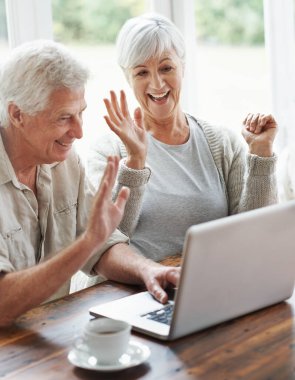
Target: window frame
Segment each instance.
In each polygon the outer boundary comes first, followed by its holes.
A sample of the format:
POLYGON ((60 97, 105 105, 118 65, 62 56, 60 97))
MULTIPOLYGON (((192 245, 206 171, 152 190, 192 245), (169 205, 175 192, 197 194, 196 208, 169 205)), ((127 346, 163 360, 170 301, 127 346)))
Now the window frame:
POLYGON ((52 21, 51 0, 6 0, 5 3, 6 7, 6 11, 8 35, 8 40, 10 48, 15 47, 24 42, 36 39, 53 39, 52 21))
POLYGON ((295 77, 295 53, 294 8, 293 0, 286 0, 278 2, 277 0, 264 0, 264 16, 265 38, 265 46, 268 58, 270 77, 271 90, 272 112, 276 119, 280 128, 280 132, 276 140, 276 145, 279 152, 281 150, 291 142, 292 133, 295 123, 295 95, 294 91, 295 77))

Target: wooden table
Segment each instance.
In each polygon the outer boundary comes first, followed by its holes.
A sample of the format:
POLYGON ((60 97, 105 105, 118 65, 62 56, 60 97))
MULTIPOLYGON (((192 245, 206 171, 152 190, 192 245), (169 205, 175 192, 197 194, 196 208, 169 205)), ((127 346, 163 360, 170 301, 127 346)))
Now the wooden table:
POLYGON ((167 379, 171 380, 182 379, 222 380, 243 379, 272 379, 276 380, 295 379, 294 299, 243 317, 169 343, 162 342, 133 332, 134 338, 150 347, 151 355, 147 362, 136 367, 126 369, 120 372, 106 373, 76 368, 67 359, 67 355, 75 339, 84 325, 90 318, 88 311, 89 307, 96 303, 101 303, 137 292, 139 288, 120 285, 109 281, 73 294, 61 299, 36 308, 19 318, 14 326, 0 331, 0 378, 25 380, 102 379, 167 379))

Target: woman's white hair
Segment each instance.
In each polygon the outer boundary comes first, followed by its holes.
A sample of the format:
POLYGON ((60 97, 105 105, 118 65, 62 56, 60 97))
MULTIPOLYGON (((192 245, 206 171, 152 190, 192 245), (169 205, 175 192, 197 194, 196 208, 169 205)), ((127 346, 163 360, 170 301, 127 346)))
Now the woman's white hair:
POLYGON ((122 27, 118 35, 116 44, 117 48, 117 60, 128 79, 128 70, 147 61, 153 57, 159 57, 166 51, 173 49, 184 65, 185 59, 185 46, 183 37, 178 28, 167 18, 161 15, 153 13, 150 13, 129 19, 122 27))
POLYGON ((65 87, 71 89, 85 86, 90 72, 61 44, 47 40, 36 40, 21 45, 13 50, 9 57, 0 67, 0 125, 6 128, 9 124, 8 106, 11 102, 15 104, 24 112, 33 115, 43 110, 47 107, 48 101, 51 94, 56 89, 65 87))

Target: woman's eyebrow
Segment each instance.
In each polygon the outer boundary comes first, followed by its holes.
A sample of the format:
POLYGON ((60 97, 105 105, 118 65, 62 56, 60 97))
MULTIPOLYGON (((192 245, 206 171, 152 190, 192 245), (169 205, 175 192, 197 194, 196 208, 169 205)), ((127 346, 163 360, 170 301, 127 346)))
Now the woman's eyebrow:
MULTIPOLYGON (((159 63, 161 63, 165 61, 166 60, 172 61, 170 60, 173 60, 169 57, 165 57, 161 59, 159 63)), ((132 68, 135 69, 145 67, 147 66, 143 64, 140 64, 132 68)))

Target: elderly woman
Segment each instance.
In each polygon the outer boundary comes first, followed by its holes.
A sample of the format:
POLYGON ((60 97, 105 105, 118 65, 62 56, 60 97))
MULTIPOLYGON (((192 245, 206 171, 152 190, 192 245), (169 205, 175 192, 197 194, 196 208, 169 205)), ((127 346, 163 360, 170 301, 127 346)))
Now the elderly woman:
POLYGON ((0 70, 0 209, 0 326, 8 325, 20 314, 46 300, 63 296, 68 293, 71 276, 82 267, 90 275, 101 274, 111 279, 130 283, 145 284, 154 296, 163 302, 167 301, 167 295, 162 288, 170 282, 176 285, 180 270, 161 266, 135 253, 126 243, 129 239, 119 231, 115 230, 122 217, 129 190, 125 188, 121 189, 115 202, 110 198, 118 167, 118 157, 108 157, 100 188, 96 195, 87 179, 80 159, 72 148, 74 141, 82 137, 82 114, 85 108, 84 89, 89 72, 61 45, 48 41, 35 41, 16 48, 0 70), (123 262, 122 255, 127 259, 123 262))
POLYGON ((134 121, 130 116, 125 95, 122 90, 119 102, 115 93, 111 91, 110 99, 104 99, 108 115, 105 119, 113 133, 94 145, 89 158, 89 174, 94 184, 98 183, 98 179, 102 175, 107 156, 111 154, 120 155, 121 159, 117 181, 117 192, 123 185, 130 188, 130 195, 120 227, 122 231, 130 236, 132 246, 147 257, 157 261, 167 256, 182 252, 185 233, 189 226, 275 203, 277 202, 277 191, 275 173, 275 164, 277 159, 273 152, 273 143, 277 130, 276 122, 271 115, 248 115, 244 122, 243 135, 247 143, 230 130, 219 128, 184 112, 180 104, 180 96, 185 63, 185 54, 183 38, 179 31, 168 19, 156 14, 150 14, 128 20, 121 29, 117 41, 117 52, 118 60, 140 106, 134 113, 134 121), (244 150, 248 143, 248 153, 244 150))

